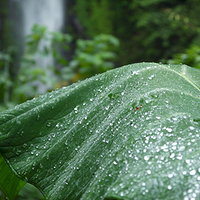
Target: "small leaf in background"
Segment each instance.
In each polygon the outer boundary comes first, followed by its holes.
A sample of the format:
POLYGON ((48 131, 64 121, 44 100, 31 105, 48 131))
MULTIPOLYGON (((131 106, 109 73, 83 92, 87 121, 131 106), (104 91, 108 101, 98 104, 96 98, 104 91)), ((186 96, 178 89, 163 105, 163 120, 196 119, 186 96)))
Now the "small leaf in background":
POLYGON ((68 199, 78 200, 121 199, 131 200, 168 199, 200 199, 200 155, 199 150, 200 142, 199 138, 200 134, 200 70, 183 65, 165 65, 153 63, 141 63, 118 68, 46 94, 1 113, 0 118, 0 152, 11 167, 21 179, 33 184, 45 194, 46 198, 59 200, 68 199))

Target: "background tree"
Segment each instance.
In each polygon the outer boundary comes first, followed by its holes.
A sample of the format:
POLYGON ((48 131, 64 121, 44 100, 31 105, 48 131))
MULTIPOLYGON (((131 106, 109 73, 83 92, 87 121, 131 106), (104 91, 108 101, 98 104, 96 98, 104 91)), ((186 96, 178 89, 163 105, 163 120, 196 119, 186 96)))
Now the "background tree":
POLYGON ((189 1, 181 0, 135 0, 115 1, 104 0, 100 1, 95 1, 77 0, 75 8, 77 16, 86 30, 86 34, 90 37, 100 33, 108 33, 113 35, 120 39, 121 43, 119 65, 136 62, 147 61, 159 61, 164 58, 165 59, 171 58, 174 53, 178 53, 189 47, 191 43, 199 44, 199 23, 198 19, 200 4, 200 2, 196 0, 187 0, 189 1))

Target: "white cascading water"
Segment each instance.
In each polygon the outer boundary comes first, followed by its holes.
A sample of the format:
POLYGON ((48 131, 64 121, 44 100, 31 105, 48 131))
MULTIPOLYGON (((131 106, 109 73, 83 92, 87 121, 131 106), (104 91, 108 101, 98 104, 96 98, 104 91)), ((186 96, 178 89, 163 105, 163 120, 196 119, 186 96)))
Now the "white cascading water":
POLYGON ((61 29, 63 24, 64 18, 64 9, 63 0, 21 0, 23 13, 24 32, 24 36, 30 33, 31 29, 34 24, 41 24, 47 26, 50 31, 57 31, 61 29))
MULTIPOLYGON (((64 1, 62 0, 21 0, 20 2, 22 10, 23 26, 23 31, 24 37, 31 33, 31 29, 34 24, 37 24, 44 25, 51 31, 57 31, 61 30, 64 22, 64 1)), ((47 57, 49 58, 37 59, 37 61, 38 65, 44 67, 49 65, 53 65, 53 61, 54 62, 52 57, 47 57)), ((40 93, 44 93, 51 86, 49 85, 43 85, 39 84, 38 91, 40 93)), ((53 72, 49 71, 47 72, 49 77, 52 77, 52 73, 53 72)))

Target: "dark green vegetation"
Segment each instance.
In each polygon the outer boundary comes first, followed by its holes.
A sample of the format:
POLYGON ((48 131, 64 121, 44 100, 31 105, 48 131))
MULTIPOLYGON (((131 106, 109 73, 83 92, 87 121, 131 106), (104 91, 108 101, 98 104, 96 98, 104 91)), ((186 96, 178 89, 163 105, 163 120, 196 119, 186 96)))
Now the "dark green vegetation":
MULTIPOLYGON (((199 151, 200 119, 200 70, 183 65, 164 65, 153 63, 141 63, 118 68, 46 94, 1 113, 0 120, 0 152, 16 176, 10 183, 5 177, 0 180, 0 184, 6 194, 13 200, 19 187, 11 190, 10 184, 25 184, 17 178, 33 184, 41 190, 48 199, 64 200, 78 199, 92 200, 107 199, 124 199, 128 200, 137 199, 145 200, 154 199, 183 199, 200 198, 200 155, 199 151)), ((10 171, 6 170, 6 176, 12 176, 10 171)), ((8 167, 1 161, 1 166, 8 167)))
POLYGON ((196 45, 191 45, 191 47, 186 50, 186 52, 178 54, 176 54, 172 57, 174 58, 167 61, 167 62, 171 64, 176 64, 183 63, 200 69, 200 47, 196 45))
POLYGON ((173 57, 173 54, 179 53, 183 53, 191 44, 200 45, 200 24, 199 17, 200 1, 196 0, 133 0, 117 1, 103 0, 99 1, 87 0, 76 0, 76 4, 75 9, 81 23, 85 29, 85 34, 92 37, 100 33, 112 34, 120 40, 121 46, 119 53, 119 66, 130 63, 149 61, 158 62, 162 59, 169 59, 173 57))
MULTIPOLYGON (((68 23, 64 28, 67 34, 59 32, 49 32, 46 27, 37 25, 33 27, 32 33, 28 36, 24 47, 25 51, 20 53, 23 48, 18 43, 15 38, 16 34, 15 32, 16 26, 11 20, 10 11, 11 0, 0 0, 0 19, 2 22, 0 28, 0 111, 26 101, 38 95, 83 79, 129 63, 149 61, 176 64, 182 63, 194 67, 200 68, 199 59, 200 34, 199 17, 200 1, 196 0, 132 0, 118 1, 102 0, 98 1, 86 0, 66 1, 68 5, 66 10, 68 23), (55 63, 38 62, 37 57, 40 61, 51 56, 55 59, 55 63), (41 43, 45 44, 43 49, 38 48, 41 43), (74 20, 78 22, 78 27, 73 24, 74 20), (43 92, 38 89, 44 87, 43 92)), ((13 17, 18 16, 23 17, 18 13, 13 12, 13 17)), ((18 37, 22 38, 19 33, 18 37)))
POLYGON ((72 39, 72 37, 68 34, 64 34, 60 32, 52 32, 48 31, 47 27, 39 25, 34 25, 32 28, 32 33, 27 36, 26 45, 26 49, 19 64, 20 66, 19 70, 14 79, 11 72, 15 61, 13 57, 15 53, 15 49, 11 47, 0 53, 0 69, 2 72, 0 75, 0 99, 0 111, 4 109, 26 101, 42 93, 38 89, 44 86, 43 93, 50 91, 56 88, 60 88, 64 85, 68 85, 79 80, 81 80, 99 73, 101 73, 114 68, 114 61, 117 59, 116 50, 119 45, 119 40, 113 36, 109 35, 101 34, 89 40, 77 39, 76 48, 73 58, 69 61, 62 55, 61 50, 66 53, 69 49, 69 45, 72 39), (51 59, 41 65, 41 61, 46 59, 53 57, 57 66, 53 66, 51 59), (46 44, 41 47, 41 44, 46 44), (40 59, 40 62, 37 60, 40 59))

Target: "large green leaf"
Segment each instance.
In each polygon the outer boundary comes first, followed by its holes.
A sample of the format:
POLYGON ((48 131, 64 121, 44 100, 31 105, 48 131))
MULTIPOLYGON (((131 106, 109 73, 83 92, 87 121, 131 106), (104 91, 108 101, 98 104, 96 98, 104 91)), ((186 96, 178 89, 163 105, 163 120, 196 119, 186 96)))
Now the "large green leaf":
POLYGON ((41 96, 2 113, 0 119, 0 151, 11 167, 22 179, 37 186, 45 195, 49 199, 64 200, 77 199, 93 200, 106 199, 143 199, 200 199, 200 70, 181 65, 170 66, 152 63, 142 63, 127 66, 106 72, 86 80, 41 96))
POLYGON ((1 189, 4 193, 9 199, 10 200, 14 200, 16 197, 18 193, 25 184, 27 182, 25 182, 21 180, 16 176, 13 173, 10 168, 5 161, 1 155, 0 156, 0 187, 1 189))

